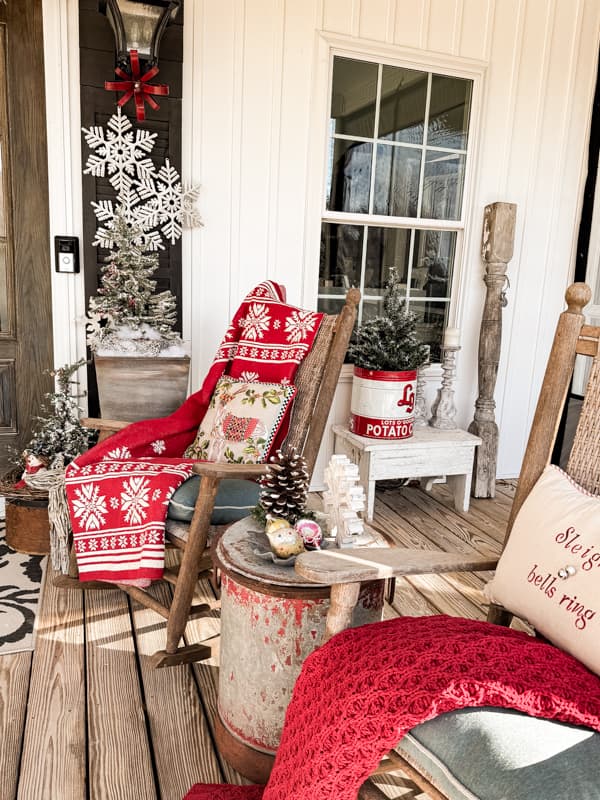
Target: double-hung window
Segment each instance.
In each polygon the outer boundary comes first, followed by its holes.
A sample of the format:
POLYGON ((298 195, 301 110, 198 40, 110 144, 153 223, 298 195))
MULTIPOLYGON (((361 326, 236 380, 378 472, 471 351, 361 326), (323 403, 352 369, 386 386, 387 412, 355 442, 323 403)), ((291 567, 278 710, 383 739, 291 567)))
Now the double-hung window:
POLYGON ((318 309, 336 314, 348 286, 359 286, 362 296, 358 321, 380 313, 384 284, 392 267, 400 274, 408 305, 416 315, 421 340, 431 345, 433 360, 437 358, 450 303, 452 282, 463 225, 463 200, 471 108, 472 81, 468 79, 334 55, 332 73, 325 208, 322 217, 318 309))

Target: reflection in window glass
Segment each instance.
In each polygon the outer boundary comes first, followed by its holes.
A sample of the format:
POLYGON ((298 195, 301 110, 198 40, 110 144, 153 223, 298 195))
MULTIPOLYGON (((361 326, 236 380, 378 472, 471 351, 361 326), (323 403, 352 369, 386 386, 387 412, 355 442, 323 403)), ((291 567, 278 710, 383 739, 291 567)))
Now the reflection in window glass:
POLYGON ((463 150, 467 147, 471 100, 472 81, 438 75, 433 75, 432 79, 428 131, 428 145, 463 150))
POLYGON ((9 332, 8 305, 7 265, 7 247, 6 243, 0 243, 0 333, 5 333, 9 332))
POLYGON ((377 150, 373 213, 385 215, 415 217, 417 212, 421 158, 422 149, 379 144, 377 150))
POLYGON ((333 297, 339 298, 350 285, 362 288, 359 322, 381 312, 384 285, 392 267, 401 275, 408 305, 418 314, 420 338, 431 345, 433 359, 437 359, 451 297, 457 245, 463 227, 462 214, 473 81, 394 65, 337 57, 333 58, 333 68, 325 213, 323 214, 319 279, 319 309, 330 310, 333 297), (429 220, 439 221, 445 230, 431 230, 429 220), (339 223, 343 215, 348 215, 347 224, 339 223))
POLYGON ((365 299, 362 304, 362 321, 366 321, 382 314, 383 314, 383 303, 382 299, 365 299))
POLYGON ((443 338, 443 332, 447 322, 448 304, 439 302, 413 302, 410 306, 410 310, 415 314, 417 322, 417 332, 421 341, 428 343, 431 347, 430 356, 432 362, 440 361, 441 352, 440 350, 443 338))
POLYGON ((360 285, 360 270, 362 259, 364 227, 360 226, 333 224, 324 224, 322 227, 319 276, 319 292, 323 294, 345 294, 345 290, 351 287, 360 285))
POLYGON ((427 91, 427 73, 384 65, 382 71, 380 115, 378 137, 411 144, 422 144, 423 138, 427 91))
POLYGON ((382 293, 389 274, 390 268, 394 268, 401 277, 404 284, 408 284, 409 259, 411 231, 407 229, 389 229, 378 227, 369 227, 367 242, 366 265, 364 284, 364 293, 382 293))
POLYGON ((374 136, 375 113, 378 72, 378 65, 373 63, 345 58, 336 57, 333 77, 331 111, 331 117, 334 134, 357 136, 370 138, 374 136))
POLYGON ((343 139, 334 140, 333 156, 331 162, 331 173, 328 180, 330 187, 330 192, 327 206, 329 210, 353 213, 368 213, 371 175, 372 149, 372 144, 368 143, 356 142, 343 139))
POLYGON ((411 279, 411 298, 430 297, 450 299, 450 293, 456 246, 456 233, 448 231, 415 231, 415 241, 411 279))
POLYGON ((318 310, 327 314, 336 315, 340 313, 343 307, 345 300, 343 296, 339 297, 331 297, 321 298, 319 301, 319 308, 318 310))
POLYGON ((425 218, 455 220, 460 219, 461 214, 465 164, 465 156, 460 154, 427 150, 424 177, 421 216, 425 218))

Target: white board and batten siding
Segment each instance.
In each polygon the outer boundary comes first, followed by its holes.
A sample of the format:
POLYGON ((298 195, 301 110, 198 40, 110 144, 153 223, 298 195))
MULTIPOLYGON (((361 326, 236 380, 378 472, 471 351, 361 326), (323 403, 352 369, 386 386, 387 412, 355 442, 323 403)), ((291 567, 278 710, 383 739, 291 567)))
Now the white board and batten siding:
MULTIPOLYGON (((464 426, 471 421, 477 389, 477 345, 484 291, 479 250, 484 205, 498 200, 518 204, 515 252, 509 267, 510 286, 496 393, 497 419, 501 429, 498 476, 517 475, 554 325, 572 272, 585 169, 600 29, 599 0, 236 0, 186 0, 184 39, 183 175, 202 184, 200 207, 205 227, 184 234, 184 335, 193 341, 192 389, 199 385, 228 321, 247 289, 266 277, 286 284, 289 302, 315 307, 317 293, 320 219, 323 203, 331 53, 338 52, 471 76, 475 79, 474 115, 460 273, 455 276, 450 321, 461 329, 457 388, 458 422, 464 426)), ((349 403, 350 380, 343 377, 334 412, 335 421, 344 421, 349 403)), ((49 137, 69 121, 48 102, 49 137)), ((71 0, 46 1, 47 8, 72 7, 71 0)), ((57 351, 64 346, 58 332, 57 351)))

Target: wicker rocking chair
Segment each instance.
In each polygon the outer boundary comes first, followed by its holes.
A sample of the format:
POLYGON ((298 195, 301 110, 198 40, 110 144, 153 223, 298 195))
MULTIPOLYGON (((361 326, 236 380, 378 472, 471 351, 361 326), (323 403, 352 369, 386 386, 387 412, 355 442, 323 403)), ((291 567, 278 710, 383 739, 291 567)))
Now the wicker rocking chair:
MULTIPOLYGON (((183 551, 179 569, 165 569, 163 579, 175 587, 171 606, 163 605, 147 591, 133 586, 118 584, 119 588, 141 604, 154 610, 167 620, 166 648, 154 654, 152 662, 155 668, 203 660, 211 656, 211 648, 201 644, 179 646, 188 619, 212 612, 208 605, 192 606, 193 595, 199 575, 212 569, 212 549, 208 544, 215 498, 221 481, 226 479, 257 480, 264 472, 264 464, 233 464, 198 462, 192 471, 200 477, 200 486, 192 518, 189 524, 168 519, 166 529, 167 545, 183 551)), ((306 460, 308 472, 312 474, 355 319, 360 295, 358 289, 349 289, 345 304, 338 316, 325 315, 312 348, 300 366, 295 382, 297 388, 286 446, 296 448, 306 460)), ((55 577, 55 584, 62 588, 85 590, 116 588, 114 584, 97 581, 79 582, 75 554, 71 552, 69 575, 55 577)), ((99 429, 101 441, 124 427, 129 423, 100 419, 87 419, 84 424, 99 429)))
MULTIPOLYGON (((579 484, 592 494, 600 494, 600 327, 585 326, 582 310, 592 294, 586 284, 573 284, 566 292, 567 309, 560 316, 537 406, 508 523, 505 542, 510 534, 517 513, 551 458, 562 412, 570 386, 576 355, 590 357, 593 361, 582 410, 566 471, 579 484)), ((504 783, 501 793, 486 790, 500 777, 506 782, 511 771, 500 760, 508 750, 506 738, 502 741, 496 730, 481 722, 485 709, 466 709, 470 714, 471 735, 468 739, 459 720, 461 712, 446 714, 429 722, 428 742, 438 744, 435 748, 423 744, 416 732, 425 725, 416 726, 412 747, 405 743, 411 736, 406 736, 381 764, 378 772, 402 769, 432 800, 455 800, 468 797, 523 797, 521 789, 504 783), (483 778, 487 789, 476 795, 469 788, 467 769, 470 763, 483 778), (453 780, 446 780, 449 773, 453 780)), ((414 551, 394 548, 383 551, 369 550, 364 555, 354 551, 352 560, 341 557, 333 551, 305 553, 298 557, 295 569, 305 578, 332 585, 326 640, 348 626, 361 582, 404 575, 493 569, 494 561, 431 551, 414 551)), ((525 795, 529 798, 559 797, 568 800, 600 797, 597 778, 586 774, 591 793, 581 793, 581 781, 575 795, 569 787, 575 747, 572 743, 556 748, 557 734, 554 730, 554 750, 541 757, 537 733, 522 736, 526 743, 536 738, 537 752, 531 763, 530 779, 534 781, 536 790, 525 795)), ((591 761, 588 773, 600 752, 600 736, 590 731, 576 766, 579 779, 591 761)), ((504 712, 512 715, 503 721, 504 735, 511 734, 532 719, 517 712, 504 712)), ((509 626, 514 616, 501 606, 491 604, 487 621, 509 626)), ((388 796, 372 785, 360 795, 372 799, 388 796)))

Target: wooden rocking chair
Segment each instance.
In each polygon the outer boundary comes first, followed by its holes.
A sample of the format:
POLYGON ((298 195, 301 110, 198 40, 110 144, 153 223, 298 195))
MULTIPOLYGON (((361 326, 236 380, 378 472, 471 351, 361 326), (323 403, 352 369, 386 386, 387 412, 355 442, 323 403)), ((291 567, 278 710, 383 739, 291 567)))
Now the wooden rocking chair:
MULTIPOLYGON (((212 569, 212 548, 208 546, 211 518, 220 482, 225 479, 256 480, 265 472, 264 464, 233 464, 198 462, 194 467, 194 473, 200 476, 200 486, 192 518, 189 524, 167 519, 166 532, 167 544, 183 551, 179 569, 165 569, 163 580, 174 586, 173 601, 168 607, 157 600, 147 591, 133 586, 92 581, 79 582, 74 551, 71 552, 69 575, 55 577, 55 586, 83 590, 120 588, 135 600, 157 612, 167 620, 166 648, 154 654, 152 661, 155 668, 203 660, 211 656, 211 648, 201 644, 179 646, 188 619, 211 612, 208 606, 192 606, 194 591, 199 575, 212 569)), ((349 289, 345 303, 339 315, 325 315, 312 348, 301 364, 296 377, 297 392, 293 407, 286 447, 295 447, 306 460, 308 472, 312 474, 350 337, 355 323, 360 293, 357 289, 349 289)), ((87 419, 84 424, 100 430, 101 441, 129 423, 101 419, 87 419)))
MULTIPOLYGON (((510 534, 517 513, 551 458, 562 412, 569 390, 576 354, 594 359, 583 407, 566 472, 579 484, 593 494, 600 494, 600 327, 585 326, 582 309, 590 301, 591 293, 586 284, 573 284, 566 292, 567 309, 560 316, 537 406, 508 523, 505 542, 510 534)), ((295 569, 304 577, 319 583, 331 584, 331 605, 327 621, 326 640, 349 625, 361 582, 404 575, 493 569, 496 562, 481 558, 467 559, 461 555, 420 550, 416 551, 394 548, 383 551, 369 550, 363 554, 353 550, 351 561, 331 551, 303 553, 297 558, 295 569)), ((416 746, 402 745, 409 736, 381 764, 378 772, 402 769, 432 800, 452 800, 475 796, 472 792, 463 790, 466 780, 456 789, 456 781, 449 789, 444 777, 458 764, 458 771, 471 761, 490 784, 503 769, 498 761, 492 764, 490 754, 496 753, 495 729, 475 728, 469 743, 486 741, 480 753, 465 759, 467 749, 456 711, 424 724, 430 726, 429 741, 437 741, 438 747, 428 750, 418 738, 416 746), (439 773, 434 771, 436 765, 441 765, 439 773)), ((545 759, 538 756, 532 763, 539 772, 532 773, 539 792, 535 798, 557 797, 581 800, 579 795, 569 793, 569 772, 559 778, 566 781, 562 789, 557 784, 557 776, 544 771, 544 764, 551 764, 557 755, 555 750, 545 759)), ((500 606, 491 604, 487 621, 510 626, 513 615, 500 606)), ((583 762, 596 761, 600 748, 600 736, 591 732, 583 762)), ((531 718, 516 712, 509 712, 512 716, 507 727, 512 734, 521 717, 523 724, 531 718)), ((387 797, 372 785, 360 795, 371 799, 387 797)), ((600 797, 597 778, 591 777, 592 794, 585 794, 586 799, 600 797)), ((492 795, 514 798, 523 794, 505 787, 504 794, 492 795)), ((486 712, 482 709, 469 709, 473 716, 468 724, 474 724, 474 717, 486 712)))

